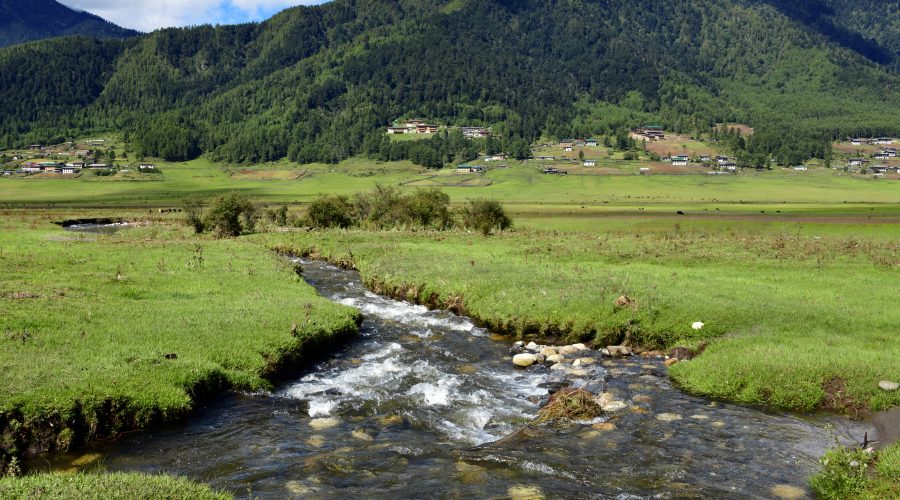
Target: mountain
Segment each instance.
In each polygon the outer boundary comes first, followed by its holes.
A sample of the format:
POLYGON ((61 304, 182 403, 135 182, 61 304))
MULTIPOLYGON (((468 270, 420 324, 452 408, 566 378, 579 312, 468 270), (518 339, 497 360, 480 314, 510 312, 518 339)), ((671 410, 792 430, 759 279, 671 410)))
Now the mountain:
POLYGON ((137 35, 138 32, 119 27, 97 16, 84 12, 75 11, 53 0, 0 0, 0 47, 49 38, 62 36, 79 35, 95 38, 123 38, 137 35))
MULTIPOLYGON (((900 80, 891 46, 869 37, 876 14, 855 14, 855 0, 685 0, 642 3, 639 9, 631 0, 336 0, 317 7, 293 7, 260 24, 169 29, 126 40, 57 39, 0 50, 0 147, 58 140, 90 132, 123 131, 141 154, 184 160, 204 152, 215 159, 250 163, 286 157, 299 161, 336 161, 359 153, 388 158, 409 157, 411 147, 384 142, 383 128, 396 118, 417 116, 447 124, 491 125, 503 138, 503 147, 544 136, 566 137, 616 133, 652 121, 679 132, 704 132, 716 122, 740 121, 757 129, 749 146, 758 159, 770 154, 788 161, 826 155, 830 138, 855 134, 900 134, 900 80), (822 6, 819 16, 797 5, 822 6)), ((884 11, 883 16, 894 20, 896 12, 884 11)))

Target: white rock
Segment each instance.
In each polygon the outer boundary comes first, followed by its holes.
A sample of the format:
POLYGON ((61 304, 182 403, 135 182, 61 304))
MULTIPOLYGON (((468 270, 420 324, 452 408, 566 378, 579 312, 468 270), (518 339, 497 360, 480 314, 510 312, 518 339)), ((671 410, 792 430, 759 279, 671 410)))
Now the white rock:
POLYGON ((563 356, 559 354, 553 354, 555 355, 551 355, 547 356, 546 361, 548 363, 552 363, 554 364, 563 362, 566 358, 563 356))
POLYGON ((571 346, 579 350, 587 350, 587 348, 584 344, 580 343, 576 343, 571 346))
POLYGON ((587 370, 579 369, 573 369, 568 371, 569 374, 576 377, 584 377, 589 375, 589 373, 587 370))
POLYGON ((882 390, 890 392, 898 390, 900 388, 900 384, 890 381, 880 381, 878 385, 882 390))
POLYGON ((514 356, 512 362, 517 366, 523 367, 527 367, 532 365, 537 362, 537 357, 532 354, 519 354, 514 356))
POLYGON ((586 358, 581 358, 577 361, 579 361, 581 365, 588 365, 593 364, 597 361, 596 360, 592 358, 584 357, 586 358))
POLYGON ((555 364, 550 367, 551 370, 560 371, 564 371, 568 369, 568 368, 565 364, 560 362, 560 363, 555 364))
POLYGON ((704 323, 699 321, 692 323, 692 329, 695 330, 699 330, 703 329, 704 325, 704 323))
POLYGON ((601 350, 600 348, 600 353, 604 356, 610 357, 609 356, 611 355, 608 349, 604 348, 602 348, 601 350))
POLYGON ((525 349, 531 351, 536 352, 540 350, 540 346, 538 345, 534 342, 529 342, 525 347, 525 349))
POLYGON ((525 344, 523 341, 516 341, 513 345, 513 347, 517 349, 521 349, 524 348, 525 344))

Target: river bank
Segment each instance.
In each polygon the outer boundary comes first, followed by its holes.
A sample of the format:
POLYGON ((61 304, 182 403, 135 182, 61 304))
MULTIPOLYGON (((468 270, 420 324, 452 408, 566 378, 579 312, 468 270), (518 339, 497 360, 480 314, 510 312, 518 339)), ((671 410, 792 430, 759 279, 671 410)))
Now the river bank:
MULTIPOLYGON (((721 498, 805 491, 805 477, 817 471, 817 459, 836 438, 848 444, 864 433, 865 426, 832 417, 799 418, 793 415, 713 402, 678 392, 668 380, 662 360, 642 357, 615 359, 582 348, 580 365, 571 370, 554 370, 539 366, 517 369, 510 361, 512 341, 478 327, 468 318, 378 296, 367 289, 357 273, 317 262, 303 263, 304 277, 327 298, 362 311, 364 318, 359 338, 300 377, 265 393, 230 394, 182 425, 130 435, 113 445, 91 449, 98 458, 87 470, 158 472, 204 479, 215 488, 240 496, 248 490, 261 497, 343 497, 378 493, 406 498, 419 496, 423 489, 438 497, 514 496, 526 491, 550 497, 687 494, 721 498), (551 394, 561 389, 579 389, 596 394, 603 414, 586 421, 535 422, 551 394)), ((70 468, 78 455, 47 456, 54 469, 70 468)))
POLYGON ((238 241, 197 238, 178 227, 144 226, 104 235, 61 231, 48 217, 6 213, 0 222, 0 269, 4 276, 0 297, 5 312, 0 323, 0 358, 4 373, 0 390, 0 469, 21 464, 24 457, 50 451, 74 449, 130 431, 180 420, 196 411, 197 405, 229 389, 262 391, 296 370, 302 361, 310 362, 358 333, 359 313, 326 301, 300 279, 289 263, 254 245, 238 241))
POLYGON ((459 232, 386 231, 314 231, 256 235, 251 238, 270 249, 318 257, 359 270, 365 283, 376 292, 428 306, 465 313, 491 330, 521 338, 560 343, 584 342, 602 346, 625 343, 650 349, 706 345, 703 355, 671 368, 672 381, 688 392, 716 399, 796 411, 828 410, 859 417, 900 405, 900 391, 883 391, 879 382, 900 380, 900 345, 890 340, 894 333, 891 325, 900 324, 900 311, 891 306, 892 284, 900 280, 899 250, 895 241, 861 240, 841 236, 807 237, 736 231, 684 230, 668 225, 639 233, 591 234, 521 231, 487 238, 459 232), (705 323, 701 330, 692 329, 694 322, 705 323))

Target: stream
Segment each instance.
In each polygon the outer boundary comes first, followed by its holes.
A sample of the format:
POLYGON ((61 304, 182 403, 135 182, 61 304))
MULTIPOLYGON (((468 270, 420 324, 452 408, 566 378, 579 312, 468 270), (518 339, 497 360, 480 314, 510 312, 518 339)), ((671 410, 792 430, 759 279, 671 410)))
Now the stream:
POLYGON ((360 337, 295 380, 265 394, 229 394, 209 403, 184 424, 129 435, 113 443, 79 453, 38 458, 33 469, 65 469, 86 461, 83 456, 102 456, 89 467, 112 471, 162 472, 187 476, 237 495, 270 498, 344 498, 361 496, 407 498, 506 498, 541 494, 549 498, 770 498, 785 485, 805 490, 806 478, 817 470, 817 458, 837 440, 847 443, 861 441, 868 425, 827 416, 803 417, 714 402, 681 393, 672 387, 660 360, 601 358, 598 352, 583 354, 597 361, 572 370, 550 370, 536 365, 525 370, 511 365, 511 340, 495 338, 467 318, 381 297, 366 290, 357 273, 319 262, 302 261, 304 278, 325 297, 360 310, 365 315, 360 337), (528 425, 551 390, 563 386, 583 387, 595 394, 606 392, 628 406, 594 421, 528 425))

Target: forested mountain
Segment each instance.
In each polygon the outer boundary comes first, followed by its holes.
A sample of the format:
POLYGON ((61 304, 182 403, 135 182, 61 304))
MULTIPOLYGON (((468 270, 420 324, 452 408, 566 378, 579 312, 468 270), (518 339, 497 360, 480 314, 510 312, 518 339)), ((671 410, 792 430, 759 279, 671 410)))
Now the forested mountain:
POLYGON ((0 0, 0 47, 31 41, 63 36, 79 35, 97 38, 123 38, 137 35, 137 32, 120 27, 92 14, 73 10, 53 0, 0 0))
POLYGON ((856 134, 900 134, 900 82, 890 47, 865 36, 848 21, 832 22, 855 3, 850 0, 812 0, 809 5, 824 5, 833 13, 818 19, 788 0, 685 0, 643 3, 621 0, 338 0, 321 6, 291 8, 261 24, 164 30, 126 41, 54 40, 0 50, 0 147, 57 140, 81 133, 124 130, 141 153, 181 160, 204 152, 216 158, 243 163, 287 157, 301 161, 336 161, 355 154, 385 152, 382 128, 396 118, 418 116, 448 124, 490 125, 506 140, 612 133, 650 120, 684 132, 704 131, 718 121, 742 121, 756 127, 753 148, 765 153, 790 150, 799 155, 822 155, 829 137, 856 134))

